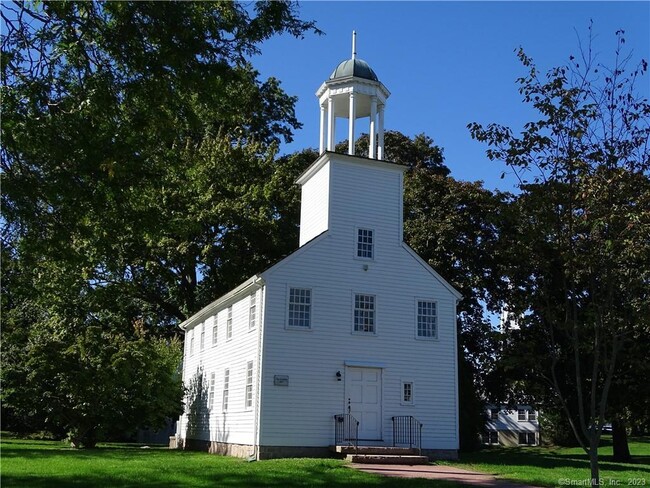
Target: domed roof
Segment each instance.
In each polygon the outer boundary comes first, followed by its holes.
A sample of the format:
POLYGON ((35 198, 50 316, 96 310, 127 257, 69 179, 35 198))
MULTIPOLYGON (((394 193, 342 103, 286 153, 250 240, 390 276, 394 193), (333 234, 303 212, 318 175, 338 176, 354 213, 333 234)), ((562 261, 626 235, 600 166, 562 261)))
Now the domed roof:
POLYGON ((377 76, 368 63, 358 58, 342 61, 332 73, 329 78, 330 80, 352 76, 375 81, 379 81, 377 76))

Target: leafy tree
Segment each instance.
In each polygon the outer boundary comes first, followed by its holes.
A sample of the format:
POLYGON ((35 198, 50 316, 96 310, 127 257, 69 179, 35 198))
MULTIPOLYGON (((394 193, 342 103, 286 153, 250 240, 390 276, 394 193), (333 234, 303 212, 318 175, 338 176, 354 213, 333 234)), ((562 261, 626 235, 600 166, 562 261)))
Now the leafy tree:
MULTIPOLYGON (((109 388, 139 394, 153 402, 158 397, 144 394, 148 379, 143 375, 154 365, 143 361, 146 356, 167 372, 168 360, 155 337, 173 337, 174 326, 233 285, 289 252, 297 239, 296 221, 284 218, 297 213, 297 191, 286 183, 301 171, 301 160, 275 159, 279 139, 291 140, 291 131, 299 126, 294 114, 295 98, 285 94, 277 79, 262 80, 248 60, 270 36, 283 33, 299 36, 316 27, 297 18, 295 4, 288 2, 259 2, 250 7, 236 2, 65 2, 3 3, 2 72, 2 155, 3 257, 13 264, 2 272, 5 279, 15 270, 22 278, 11 278, 11 298, 2 304, 13 325, 3 328, 3 346, 16 352, 2 357, 6 401, 18 414, 41 414, 51 423, 65 424, 77 441, 91 446, 96 435, 116 426, 105 413, 110 407, 98 403, 109 388), (72 376, 106 382, 74 390, 72 376), (21 393, 50 400, 31 409, 21 393), (124 361, 141 365, 140 373, 120 369, 124 361), (59 351, 65 360, 54 362, 49 350, 59 351), (30 354, 19 356, 19 348, 25 347, 30 354), (66 398, 53 393, 65 390, 66 398)), ((122 414, 125 430, 152 420, 146 409, 141 415, 122 414)))
POLYGON ((515 137, 510 129, 494 124, 485 127, 470 123, 472 136, 491 145, 487 155, 492 159, 505 161, 521 178, 520 195, 515 203, 519 214, 513 249, 510 302, 522 314, 523 337, 536 340, 534 346, 527 351, 536 354, 528 362, 553 391, 569 422, 576 437, 590 458, 592 483, 599 483, 598 446, 610 399, 612 384, 628 344, 641 341, 647 345, 650 300, 648 296, 650 245, 648 240, 650 191, 650 153, 648 149, 650 106, 646 99, 636 95, 635 82, 646 73, 647 63, 643 60, 636 68, 628 69, 630 58, 623 53, 624 34, 618 31, 616 57, 612 68, 596 63, 589 45, 579 60, 572 57, 567 65, 551 70, 543 81, 530 57, 521 50, 517 54, 529 73, 519 80, 521 95, 541 114, 538 121, 528 123, 520 137, 515 137))

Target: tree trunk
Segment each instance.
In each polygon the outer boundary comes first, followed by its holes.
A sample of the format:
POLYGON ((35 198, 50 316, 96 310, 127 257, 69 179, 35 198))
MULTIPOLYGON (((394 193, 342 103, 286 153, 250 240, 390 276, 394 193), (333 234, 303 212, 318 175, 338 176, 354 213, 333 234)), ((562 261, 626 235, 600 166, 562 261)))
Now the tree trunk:
POLYGON ((631 462, 632 459, 630 454, 626 429, 624 421, 615 417, 612 421, 612 432, 613 454, 613 460, 617 462, 631 462))
POLYGON ((591 432, 590 446, 589 451, 589 455, 591 478, 591 486, 599 486, 600 484, 599 474, 598 453, 598 445, 597 436, 595 432, 591 432))

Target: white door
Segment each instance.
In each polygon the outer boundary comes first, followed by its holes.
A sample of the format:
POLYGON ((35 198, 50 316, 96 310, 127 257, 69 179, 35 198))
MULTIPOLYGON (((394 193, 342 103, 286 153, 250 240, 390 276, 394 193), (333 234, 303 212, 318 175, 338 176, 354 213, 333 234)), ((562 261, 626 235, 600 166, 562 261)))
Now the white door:
POLYGON ((378 368, 347 367, 345 381, 345 412, 349 411, 359 422, 359 440, 382 440, 382 428, 381 424, 382 414, 382 370, 378 368))

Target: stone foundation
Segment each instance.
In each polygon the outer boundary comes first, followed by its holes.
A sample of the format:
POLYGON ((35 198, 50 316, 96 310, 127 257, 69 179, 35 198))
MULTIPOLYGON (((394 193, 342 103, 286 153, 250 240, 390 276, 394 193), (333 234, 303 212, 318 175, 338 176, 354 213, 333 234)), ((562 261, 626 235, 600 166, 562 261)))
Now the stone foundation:
MULTIPOLYGON (((255 451, 255 446, 194 439, 178 439, 174 436, 170 436, 169 449, 181 449, 208 452, 212 454, 232 456, 242 458, 248 458, 255 454, 258 460, 285 458, 326 458, 334 455, 329 446, 323 447, 288 446, 261 446, 255 451)), ((432 449, 422 449, 422 455, 426 456, 431 460, 458 460, 458 450, 432 449)))
POLYGON ((195 439, 178 439, 174 436, 170 436, 169 449, 179 449, 195 451, 203 451, 213 454, 230 456, 242 458, 247 458, 255 453, 253 445, 245 445, 195 439))

